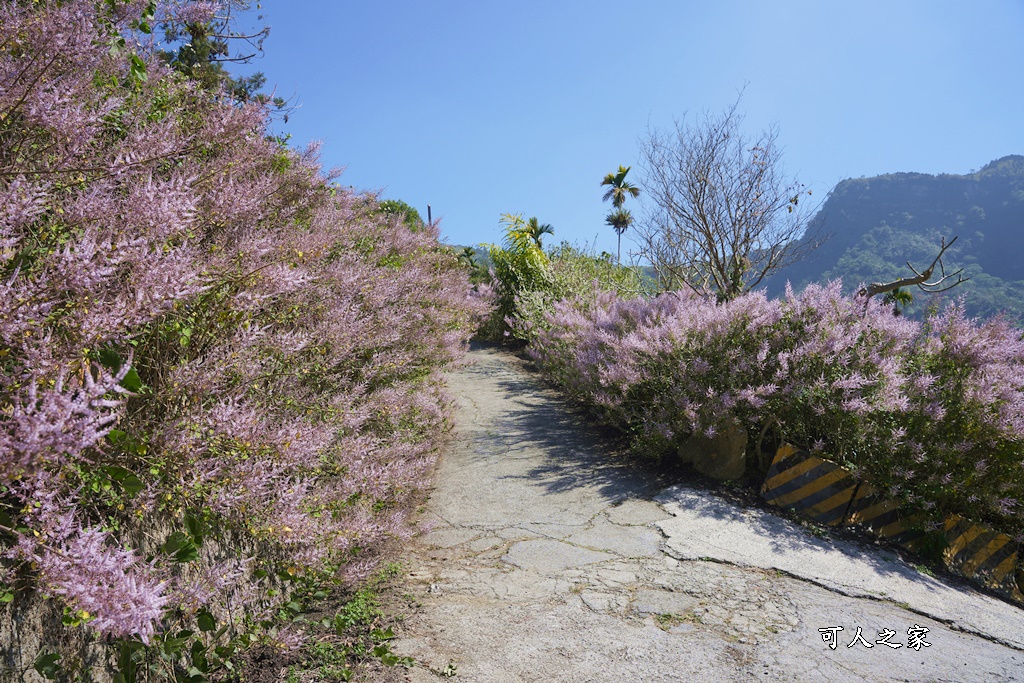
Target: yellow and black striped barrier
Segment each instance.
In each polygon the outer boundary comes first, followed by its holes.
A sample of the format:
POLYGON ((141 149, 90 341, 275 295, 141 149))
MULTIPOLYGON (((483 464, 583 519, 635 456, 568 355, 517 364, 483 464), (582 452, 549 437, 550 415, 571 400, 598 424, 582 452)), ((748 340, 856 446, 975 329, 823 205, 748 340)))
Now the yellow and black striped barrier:
POLYGON ((835 464, 785 444, 777 453, 769 468, 767 477, 762 487, 762 495, 768 503, 796 511, 820 523, 833 526, 842 524, 854 494, 857 484, 848 471, 835 464))
POLYGON ((855 480, 848 470, 830 461, 818 457, 785 444, 775 455, 762 489, 762 495, 768 503, 796 511, 820 523, 832 526, 861 524, 876 536, 915 550, 925 535, 922 529, 923 517, 902 512, 897 504, 883 498, 866 482, 855 480))
POLYGON ((881 496, 869 482, 861 482, 853 498, 847 515, 846 524, 863 526, 877 537, 896 543, 910 550, 918 550, 926 535, 923 529, 924 518, 921 514, 908 513, 900 509, 898 504, 881 496))
MULTIPOLYGON (((928 540, 924 527, 926 519, 922 514, 902 509, 898 503, 886 498, 868 482, 855 480, 849 472, 840 466, 784 443, 773 459, 761 490, 763 498, 770 504, 794 510, 822 524, 862 526, 875 536, 898 544, 914 552, 921 551, 928 540)), ((946 546, 943 556, 948 568, 1015 601, 1024 603, 1024 549, 1009 536, 995 532, 960 517, 954 516, 946 520, 944 528, 946 546)))
POLYGON ((962 575, 1015 600, 1024 602, 1024 595, 1017 584, 1016 572, 1020 558, 1019 546, 1008 535, 995 532, 953 514, 944 524, 947 546, 943 557, 948 568, 962 575))

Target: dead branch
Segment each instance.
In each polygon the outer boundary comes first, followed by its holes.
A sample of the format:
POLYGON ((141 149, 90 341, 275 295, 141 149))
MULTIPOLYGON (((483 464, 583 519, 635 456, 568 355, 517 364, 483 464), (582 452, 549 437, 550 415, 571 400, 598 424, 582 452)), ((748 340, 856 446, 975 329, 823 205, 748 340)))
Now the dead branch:
POLYGON ((914 272, 914 276, 901 279, 887 283, 873 283, 859 290, 858 294, 868 299, 873 296, 905 287, 916 286, 923 291, 930 293, 934 293, 946 291, 970 279, 962 276, 963 268, 957 270, 946 275, 942 258, 946 250, 953 245, 959 236, 955 236, 947 243, 943 237, 940 251, 928 268, 920 272, 908 261, 907 266, 914 272), (935 282, 927 282, 933 275, 937 265, 939 268, 940 276, 935 282), (950 284, 946 284, 948 280, 955 276, 956 280, 950 284))

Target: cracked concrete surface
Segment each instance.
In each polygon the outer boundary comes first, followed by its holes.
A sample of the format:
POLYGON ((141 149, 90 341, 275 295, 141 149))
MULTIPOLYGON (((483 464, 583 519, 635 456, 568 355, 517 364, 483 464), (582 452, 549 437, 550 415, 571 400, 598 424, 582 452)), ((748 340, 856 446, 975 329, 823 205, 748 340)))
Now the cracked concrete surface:
POLYGON ((800 526, 760 510, 746 510, 703 491, 670 484, 625 463, 601 444, 591 425, 571 412, 511 355, 493 348, 475 348, 468 366, 452 375, 450 385, 459 402, 456 441, 442 459, 424 518, 433 528, 413 544, 409 590, 421 604, 394 644, 395 651, 422 663, 407 673, 410 681, 456 680, 495 683, 518 681, 600 682, 609 681, 1024 681, 1024 611, 970 589, 925 576, 879 548, 816 538, 800 526), (909 648, 907 629, 926 627, 928 647, 909 648), (841 625, 836 649, 829 649, 818 629, 841 625), (890 642, 905 644, 897 650, 875 642, 885 628, 897 632, 890 642), (871 648, 852 642, 859 626, 871 648))

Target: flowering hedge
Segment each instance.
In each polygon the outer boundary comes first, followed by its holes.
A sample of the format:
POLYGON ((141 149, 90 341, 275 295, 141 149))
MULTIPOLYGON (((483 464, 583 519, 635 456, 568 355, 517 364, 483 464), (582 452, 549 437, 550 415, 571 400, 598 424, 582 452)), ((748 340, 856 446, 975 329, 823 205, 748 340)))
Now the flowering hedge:
MULTIPOLYGON (((9 636, 13 610, 30 609, 34 596, 51 596, 66 624, 111 642, 167 644, 168 635, 186 629, 211 648, 255 627, 282 598, 270 581, 274 576, 357 580, 371 569, 374 549, 386 538, 404 534, 406 502, 424 484, 444 430, 447 406, 436 372, 458 356, 480 313, 456 258, 438 245, 436 228, 412 231, 368 197, 341 190, 319 169, 315 147, 297 154, 268 136, 264 108, 225 101, 166 69, 145 47, 113 49, 146 2, 3 3, 0 7, 0 377, 0 629, 9 636)), ((133 644, 127 657, 143 660, 133 644)))
POLYGON ((935 525, 949 512, 982 521, 1024 539, 1024 385, 1024 344, 1020 331, 1001 318, 982 322, 967 319, 956 302, 920 323, 894 315, 888 306, 842 295, 839 281, 774 300, 754 292, 723 303, 679 291, 648 299, 623 299, 608 293, 556 303, 541 325, 532 325, 529 351, 543 370, 575 396, 596 406, 607 421, 631 432, 639 449, 658 454, 673 449, 694 431, 712 435, 735 416, 750 433, 750 450, 765 427, 777 428, 785 439, 838 462, 897 497, 928 512, 935 525))

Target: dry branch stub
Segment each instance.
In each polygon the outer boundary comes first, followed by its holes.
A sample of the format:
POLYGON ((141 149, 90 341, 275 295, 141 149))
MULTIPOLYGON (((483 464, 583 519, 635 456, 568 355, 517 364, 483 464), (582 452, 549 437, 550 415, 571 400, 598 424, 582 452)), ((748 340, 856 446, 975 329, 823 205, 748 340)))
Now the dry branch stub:
POLYGON ((873 283, 861 289, 858 293, 867 299, 879 294, 889 292, 906 287, 915 286, 927 293, 938 293, 946 291, 971 279, 963 277, 963 267, 947 275, 942 259, 944 254, 957 240, 959 236, 955 236, 947 243, 943 237, 939 252, 929 267, 919 272, 908 260, 907 265, 915 276, 900 279, 886 283, 873 283), (933 275, 937 264, 941 272, 937 281, 927 282, 933 275), (957 280, 947 285, 948 280, 956 275, 957 280))

